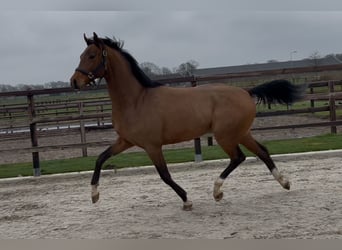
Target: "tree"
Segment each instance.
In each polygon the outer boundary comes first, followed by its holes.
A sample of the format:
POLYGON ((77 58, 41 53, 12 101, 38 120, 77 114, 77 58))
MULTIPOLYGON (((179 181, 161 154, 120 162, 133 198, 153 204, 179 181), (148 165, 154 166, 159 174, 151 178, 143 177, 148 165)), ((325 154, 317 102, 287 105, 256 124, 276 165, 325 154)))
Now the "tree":
POLYGON ((162 70, 155 64, 151 62, 144 62, 140 64, 141 69, 145 72, 144 73, 150 77, 153 77, 157 75, 161 75, 162 70))
POLYGON ((176 68, 175 72, 185 76, 188 76, 193 75, 193 74, 195 70, 199 65, 198 61, 190 60, 186 62, 179 65, 178 68, 176 68))
POLYGON ((319 62, 319 59, 321 59, 321 56, 319 52, 317 51, 313 52, 309 57, 310 60, 312 60, 315 67, 318 66, 319 62))
POLYGON ((5 92, 18 91, 18 88, 15 86, 14 86, 7 84, 1 84, 0 87, 0 92, 5 92))
POLYGON ((172 74, 172 72, 169 68, 165 67, 162 67, 161 70, 162 75, 168 75, 172 74))
POLYGON ((49 82, 44 84, 44 88, 59 88, 68 87, 71 85, 67 82, 58 81, 56 82, 49 82))

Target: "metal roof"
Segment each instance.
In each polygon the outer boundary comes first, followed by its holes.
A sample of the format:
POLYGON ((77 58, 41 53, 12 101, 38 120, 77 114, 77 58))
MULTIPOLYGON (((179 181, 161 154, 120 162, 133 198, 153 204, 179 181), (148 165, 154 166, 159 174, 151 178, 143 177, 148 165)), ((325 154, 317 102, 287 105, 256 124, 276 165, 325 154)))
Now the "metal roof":
POLYGON ((218 67, 212 68, 195 69, 194 74, 196 76, 217 75, 233 73, 251 72, 256 71, 272 70, 279 69, 285 69, 304 67, 320 66, 331 65, 342 64, 342 61, 337 58, 333 56, 329 56, 324 58, 318 59, 306 59, 294 61, 276 62, 265 63, 257 64, 251 64, 235 66, 218 67))

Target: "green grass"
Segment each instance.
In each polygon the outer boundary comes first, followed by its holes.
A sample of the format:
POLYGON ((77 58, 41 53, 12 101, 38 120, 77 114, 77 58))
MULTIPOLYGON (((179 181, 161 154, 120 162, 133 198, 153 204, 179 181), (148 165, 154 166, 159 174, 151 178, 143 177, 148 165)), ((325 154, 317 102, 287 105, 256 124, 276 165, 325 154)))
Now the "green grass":
MULTIPOLYGON (((330 134, 307 138, 272 141, 262 142, 269 150, 271 154, 278 154, 302 152, 336 149, 342 149, 342 134, 334 135, 330 134)), ((41 161, 41 171, 43 175, 49 174, 71 172, 76 172, 89 170, 93 170, 96 157, 88 157, 84 158, 76 158, 61 160, 57 160, 41 161)), ((118 168, 143 166, 152 164, 150 160, 144 152, 135 152, 131 153, 123 153, 110 159, 105 163, 104 168, 118 168)), ((32 163, 28 163, 8 164, 0 165, 0 178, 4 178, 20 176, 32 176, 32 163)), ((166 150, 163 152, 168 163, 190 162, 194 160, 194 148, 188 148, 186 149, 180 149, 166 150)), ((203 160, 209 160, 227 158, 227 156, 219 146, 203 146, 202 150, 203 160)), ((243 150, 247 156, 251 156, 252 154, 243 148, 243 150)))
MULTIPOLYGON (((257 112, 263 112, 282 111, 287 110, 287 106, 286 105, 276 104, 271 105, 271 110, 270 108, 269 110, 267 105, 266 105, 261 104, 257 105, 257 112)), ((295 110, 308 108, 312 107, 309 101, 300 101, 302 102, 297 102, 292 105, 290 109, 295 110)), ((301 115, 307 116, 309 115, 317 118, 324 119, 329 119, 330 116, 329 111, 322 111, 320 112, 316 112, 312 114, 308 113, 303 114, 301 115)), ((325 107, 329 106, 328 101, 315 101, 314 108, 320 107, 325 107)), ((337 108, 336 113, 337 118, 340 119, 342 118, 342 110, 341 108, 337 108)), ((336 102, 336 106, 340 103, 336 102)))

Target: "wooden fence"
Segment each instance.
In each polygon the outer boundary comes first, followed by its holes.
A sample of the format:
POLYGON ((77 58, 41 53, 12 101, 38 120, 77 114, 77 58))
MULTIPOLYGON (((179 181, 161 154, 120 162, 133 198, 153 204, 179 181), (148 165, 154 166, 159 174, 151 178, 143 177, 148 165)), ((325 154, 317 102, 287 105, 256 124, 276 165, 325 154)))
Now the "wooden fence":
MULTIPOLYGON (((38 102, 36 97, 46 95, 57 95, 76 92, 70 88, 61 88, 59 89, 50 89, 0 93, 0 97, 6 97, 8 98, 19 97, 25 98, 27 103, 17 104, 6 104, 0 105, 0 113, 2 121, 6 120, 0 129, 2 138, 16 138, 21 135, 26 136, 29 132, 31 140, 32 147, 0 150, 0 153, 13 152, 31 152, 34 172, 34 176, 40 176, 40 171, 39 152, 71 148, 78 148, 82 149, 83 156, 87 156, 87 148, 97 146, 108 145, 109 141, 86 142, 86 127, 104 129, 112 127, 110 122, 111 114, 111 103, 108 96, 79 98, 79 97, 66 101, 56 101, 57 98, 49 97, 50 101, 38 102), (40 130, 49 128, 50 125, 60 129, 67 127, 79 131, 81 136, 80 143, 76 143, 64 145, 59 145, 39 146, 38 139, 40 130), (19 133, 20 130, 28 132, 19 133)), ((329 120, 315 123, 298 124, 252 128, 256 130, 285 129, 291 128, 314 127, 330 127, 331 133, 337 133, 337 126, 342 125, 342 120, 337 119, 336 111, 341 106, 336 102, 342 100, 342 81, 326 81, 324 82, 317 82, 307 83, 308 90, 305 98, 311 105, 307 108, 301 108, 297 109, 289 108, 287 110, 277 111, 268 110, 257 114, 258 117, 300 114, 310 114, 325 111, 329 113, 329 120), (329 105, 321 106, 315 105, 319 101, 325 101, 329 105)), ((310 72, 314 69, 310 68, 289 69, 253 72, 215 76, 197 77, 193 76, 173 79, 163 79, 162 82, 169 84, 189 82, 193 87, 203 82, 207 82, 245 77, 268 76, 283 74, 289 74, 305 72, 310 72)), ((195 160, 201 160, 201 142, 198 137, 194 142, 195 148, 195 160)), ((342 65, 327 69, 325 66, 320 68, 315 67, 315 72, 322 70, 331 70, 342 69, 342 65)), ((100 86, 96 91, 104 90, 107 86, 100 86)), ((208 144, 212 144, 212 139, 209 135, 208 144)), ((87 89, 83 92, 94 91, 91 89, 87 89)))

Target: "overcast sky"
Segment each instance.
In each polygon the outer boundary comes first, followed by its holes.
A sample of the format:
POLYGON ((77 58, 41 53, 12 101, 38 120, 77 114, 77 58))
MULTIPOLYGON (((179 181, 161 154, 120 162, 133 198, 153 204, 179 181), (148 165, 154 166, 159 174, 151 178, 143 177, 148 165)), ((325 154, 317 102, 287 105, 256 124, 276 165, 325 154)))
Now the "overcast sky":
POLYGON ((94 31, 100 36, 117 37, 125 42, 125 48, 140 62, 152 62, 158 65, 173 68, 186 61, 193 60, 198 62, 200 68, 227 66, 251 63, 261 63, 269 60, 288 61, 292 55, 293 60, 308 57, 317 51, 321 56, 332 53, 342 53, 342 1, 300 1, 240 0, 237 5, 232 1, 182 1, 178 0, 168 1, 147 0, 149 1, 81 0, 76 1, 64 0, 55 1, 49 0, 41 0, 25 1, 13 0, 3 3, 0 12, 0 84, 42 84, 53 81, 68 81, 79 62, 79 56, 85 48, 83 33, 91 36, 94 31))

